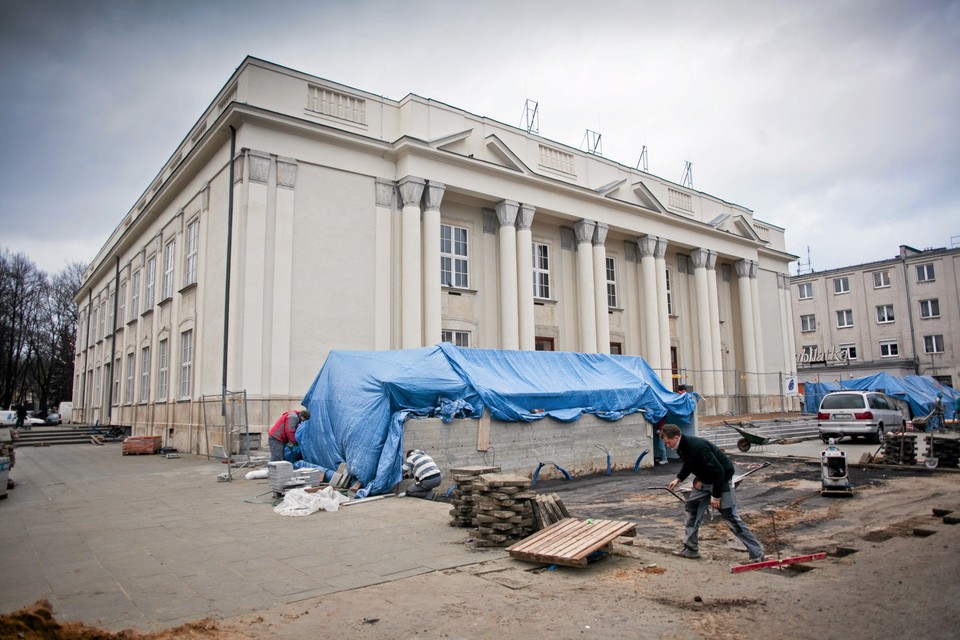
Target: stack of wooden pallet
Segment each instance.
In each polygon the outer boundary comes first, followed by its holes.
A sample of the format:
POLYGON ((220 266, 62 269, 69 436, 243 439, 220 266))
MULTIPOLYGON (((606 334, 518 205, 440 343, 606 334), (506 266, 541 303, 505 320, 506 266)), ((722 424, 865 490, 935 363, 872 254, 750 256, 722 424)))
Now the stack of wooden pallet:
POLYGON ((543 530, 555 523, 571 516, 559 496, 555 493, 551 494, 537 495, 533 504, 533 512, 536 524, 537 530, 543 530))
POLYGON ((122 446, 122 455, 137 454, 154 454, 158 453, 161 447, 161 436, 131 436, 124 439, 122 446))
POLYGON ((480 478, 481 474, 501 472, 501 468, 496 466, 478 466, 455 467, 450 473, 455 485, 450 497, 453 507, 449 512, 452 517, 450 526, 467 528, 477 526, 476 520, 478 503, 480 499, 479 494, 482 484, 480 478))
POLYGON ((531 501, 537 495, 531 488, 531 480, 527 477, 515 474, 489 473, 479 475, 481 483, 476 519, 478 531, 475 547, 506 547, 536 531, 531 501))

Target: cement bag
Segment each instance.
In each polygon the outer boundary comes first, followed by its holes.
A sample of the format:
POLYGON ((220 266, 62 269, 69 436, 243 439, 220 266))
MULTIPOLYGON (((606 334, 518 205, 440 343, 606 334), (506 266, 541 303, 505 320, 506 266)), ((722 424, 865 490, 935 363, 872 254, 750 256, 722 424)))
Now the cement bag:
POLYGON ((283 501, 274 508, 275 513, 287 516, 304 516, 309 515, 319 510, 337 511, 340 503, 348 501, 348 498, 329 486, 314 493, 309 493, 303 489, 293 489, 286 492, 283 501))
POLYGON ((261 469, 259 470, 254 470, 249 472, 245 475, 245 479, 249 480, 258 479, 269 479, 269 469, 261 469))

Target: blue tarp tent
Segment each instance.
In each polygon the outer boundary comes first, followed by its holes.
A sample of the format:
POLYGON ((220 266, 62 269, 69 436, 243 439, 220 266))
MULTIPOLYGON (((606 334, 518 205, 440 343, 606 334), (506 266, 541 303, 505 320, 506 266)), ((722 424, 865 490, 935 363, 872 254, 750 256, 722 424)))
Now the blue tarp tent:
POLYGON ((302 403, 312 414, 296 433, 304 461, 332 470, 343 461, 363 486, 359 497, 387 492, 401 479, 403 422, 411 415, 439 415, 446 423, 454 417, 480 416, 485 407, 495 419, 507 422, 532 422, 548 416, 569 423, 587 412, 612 421, 641 410, 653 424, 663 418, 679 424, 690 424, 697 400, 696 394, 677 394, 667 389, 642 357, 582 353, 460 349, 446 342, 437 346, 409 350, 373 352, 331 351, 302 403))
POLYGON ((954 403, 958 395, 957 391, 940 383, 932 377, 915 375, 899 377, 882 372, 871 376, 833 382, 807 382, 804 386, 804 413, 816 413, 821 399, 827 392, 847 389, 852 390, 879 391, 907 402, 913 417, 926 416, 931 412, 938 393, 942 393, 945 418, 955 418, 954 403))

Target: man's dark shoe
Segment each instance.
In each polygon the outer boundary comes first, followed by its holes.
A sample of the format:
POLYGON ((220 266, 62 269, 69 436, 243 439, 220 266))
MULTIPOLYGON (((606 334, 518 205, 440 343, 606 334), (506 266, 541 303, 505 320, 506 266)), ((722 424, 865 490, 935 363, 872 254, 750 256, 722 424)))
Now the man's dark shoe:
POLYGON ((700 559, 701 557, 700 553, 696 550, 690 549, 689 547, 683 546, 680 550, 674 553, 674 555, 685 558, 690 559, 700 559))

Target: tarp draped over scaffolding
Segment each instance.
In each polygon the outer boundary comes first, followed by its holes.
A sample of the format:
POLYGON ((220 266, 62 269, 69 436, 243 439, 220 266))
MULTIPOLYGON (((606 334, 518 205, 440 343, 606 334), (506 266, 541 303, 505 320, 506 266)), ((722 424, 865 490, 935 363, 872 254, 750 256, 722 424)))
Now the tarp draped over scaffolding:
POLYGON ((642 357, 582 353, 460 349, 448 343, 411 350, 371 352, 331 351, 302 403, 312 415, 298 430, 297 437, 305 461, 334 470, 342 461, 363 486, 360 497, 388 492, 401 478, 403 422, 411 415, 437 415, 446 423, 454 417, 479 417, 485 407, 496 420, 508 422, 532 422, 547 417, 571 423, 587 412, 612 421, 641 410, 653 424, 663 418, 678 424, 689 424, 696 407, 697 394, 677 394, 667 389, 642 357))
POLYGON ((879 391, 904 401, 909 405, 912 417, 927 416, 932 410, 938 393, 942 394, 945 418, 955 418, 953 406, 959 392, 928 376, 913 375, 900 377, 884 373, 880 373, 860 378, 828 382, 805 382, 804 387, 804 413, 817 413, 822 396, 832 391, 846 390, 879 391))

